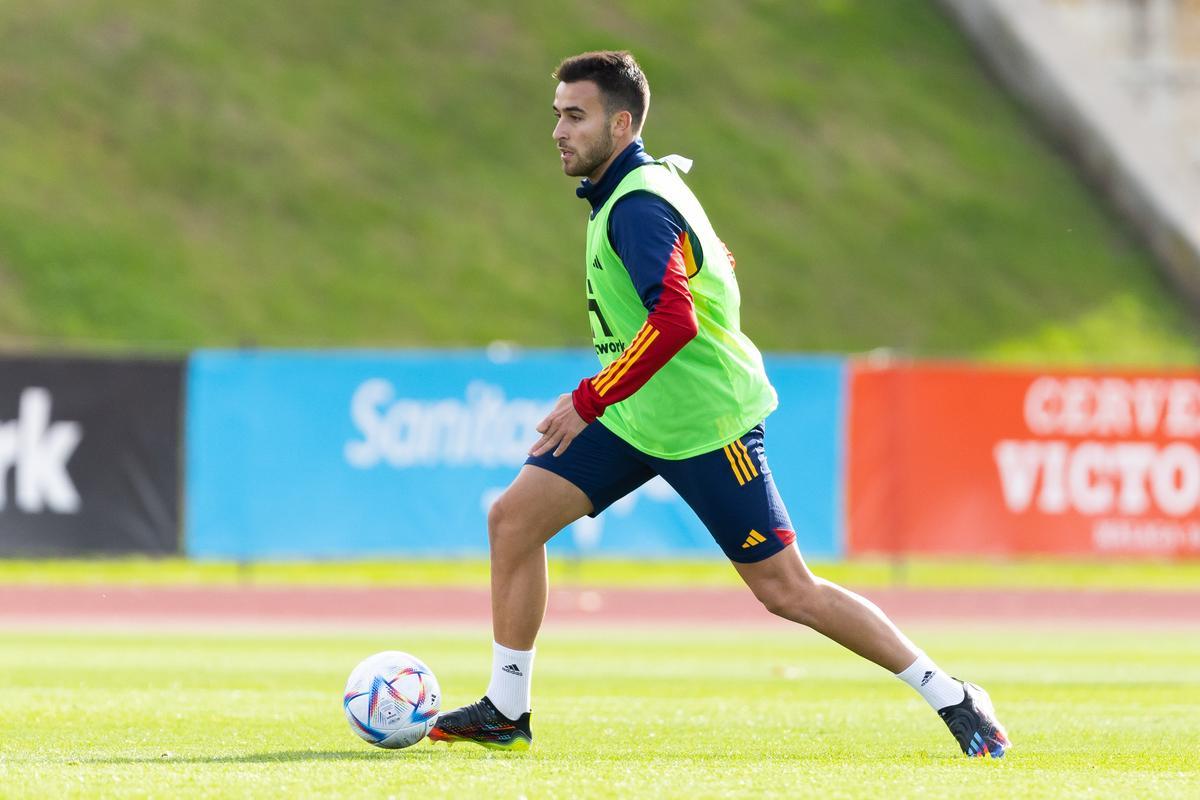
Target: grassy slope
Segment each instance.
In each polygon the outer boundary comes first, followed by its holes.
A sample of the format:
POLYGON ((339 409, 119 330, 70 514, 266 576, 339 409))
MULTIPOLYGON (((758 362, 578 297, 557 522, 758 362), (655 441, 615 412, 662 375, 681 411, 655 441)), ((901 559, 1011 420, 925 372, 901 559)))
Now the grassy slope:
POLYGON ((504 338, 531 345, 584 345, 579 272, 584 208, 558 170, 550 141, 550 71, 560 56, 586 48, 626 45, 641 57, 656 93, 646 142, 653 153, 682 152, 698 160, 691 180, 740 262, 745 326, 766 349, 856 350, 889 345, 922 355, 964 355, 1012 360, 1189 363, 1200 357, 1200 338, 1138 248, 976 66, 959 36, 927 1, 829 0, 808 3, 466 2, 269 0, 237 6, 202 0, 49 0, 39 3, 0 2, 0 343, 178 348, 201 344, 462 345, 504 338))
POLYGON ((1133 638, 1106 631, 921 630, 919 639, 943 664, 988 686, 1017 747, 1001 762, 962 759, 940 721, 916 695, 881 670, 812 635, 757 631, 553 630, 539 641, 534 750, 526 756, 493 755, 465 744, 449 749, 424 742, 398 753, 373 749, 352 735, 340 709, 343 680, 360 657, 399 646, 420 655, 438 675, 447 708, 477 699, 486 682, 489 637, 485 630, 407 630, 296 635, 163 632, 8 632, 0 656, 0 787, 7 798, 106 797, 579 797, 748 798, 771 797, 1194 797, 1200 790, 1200 728, 1192 722, 1200 711, 1200 639, 1173 631, 1141 631, 1133 638))

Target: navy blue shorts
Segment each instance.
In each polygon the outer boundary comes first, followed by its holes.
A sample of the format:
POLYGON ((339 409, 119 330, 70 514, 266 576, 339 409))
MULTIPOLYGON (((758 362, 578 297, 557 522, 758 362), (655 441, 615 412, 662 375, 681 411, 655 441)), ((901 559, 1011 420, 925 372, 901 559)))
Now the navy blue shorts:
POLYGON ((600 422, 592 422, 573 440, 563 455, 530 456, 525 462, 557 474, 581 489, 593 503, 592 517, 657 475, 661 475, 697 515, 730 560, 742 563, 761 561, 793 544, 795 532, 767 465, 764 447, 764 426, 760 424, 724 448, 682 460, 668 460, 644 454, 611 432, 600 422))

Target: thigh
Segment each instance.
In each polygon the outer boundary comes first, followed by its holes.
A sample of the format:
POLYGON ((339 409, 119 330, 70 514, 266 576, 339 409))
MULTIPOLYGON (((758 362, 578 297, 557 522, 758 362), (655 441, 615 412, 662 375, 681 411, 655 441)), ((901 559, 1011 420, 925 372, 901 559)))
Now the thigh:
POLYGON ((795 540, 794 529, 767 464, 765 453, 763 425, 759 425, 722 449, 691 458, 673 462, 656 462, 659 472, 694 511, 730 560, 739 563, 759 562, 789 547, 795 540))
POLYGON ((565 527, 591 511, 591 502, 580 489, 560 476, 531 465, 524 465, 511 484, 496 501, 489 515, 490 524, 516 533, 522 541, 542 545, 565 527))
POLYGON ((814 585, 818 580, 809 569, 797 547, 787 547, 763 559, 752 562, 735 562, 733 566, 741 578, 759 600, 768 605, 781 597, 794 596, 798 587, 808 587, 814 585))
POLYGON ((645 461, 645 457, 598 422, 592 422, 572 441, 567 450, 557 457, 551 453, 528 457, 523 473, 533 467, 549 472, 571 484, 586 496, 591 507, 587 514, 593 518, 614 502, 639 487, 655 475, 654 471, 645 461))

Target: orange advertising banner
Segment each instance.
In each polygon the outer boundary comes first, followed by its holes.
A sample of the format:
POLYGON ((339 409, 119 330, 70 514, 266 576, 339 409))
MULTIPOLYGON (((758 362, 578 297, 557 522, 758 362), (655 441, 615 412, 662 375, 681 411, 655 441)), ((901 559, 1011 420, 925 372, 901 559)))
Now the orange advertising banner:
POLYGON ((1200 557, 1200 373, 1019 371, 944 364, 873 365, 862 362, 851 367, 847 516, 849 554, 905 553, 950 555, 1025 554, 1200 557))

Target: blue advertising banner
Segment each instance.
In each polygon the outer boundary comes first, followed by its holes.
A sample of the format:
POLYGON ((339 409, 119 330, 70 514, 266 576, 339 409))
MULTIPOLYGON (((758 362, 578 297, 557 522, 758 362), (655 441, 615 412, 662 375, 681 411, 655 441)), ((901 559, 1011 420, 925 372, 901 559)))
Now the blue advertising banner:
MULTIPOLYGON (((189 556, 212 558, 357 558, 406 555, 432 557, 487 554, 486 510, 517 473, 536 434, 534 428, 558 397, 597 367, 588 351, 271 352, 273 351, 197 351, 189 361, 186 445, 186 550, 189 556)), ((766 426, 769 460, 795 524, 800 548, 813 555, 841 554, 844 361, 838 358, 768 357, 768 369, 782 400, 766 426)), ((550 542, 550 552, 616 555, 720 557, 720 551, 687 507, 662 480, 657 478, 595 518, 578 521, 550 542)))

